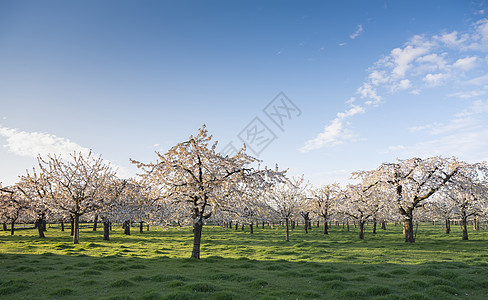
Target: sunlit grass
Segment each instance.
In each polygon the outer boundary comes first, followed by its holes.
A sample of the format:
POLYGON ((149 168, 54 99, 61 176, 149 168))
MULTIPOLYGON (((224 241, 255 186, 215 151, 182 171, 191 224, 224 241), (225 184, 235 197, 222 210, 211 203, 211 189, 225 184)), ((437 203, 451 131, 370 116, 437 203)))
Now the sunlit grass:
POLYGON ((9 299, 31 298, 46 299, 284 299, 446 299, 454 298, 485 299, 488 291, 488 231, 470 231, 470 241, 462 241, 460 229, 453 227, 451 235, 446 235, 439 226, 420 225, 415 244, 404 244, 400 226, 389 225, 387 231, 380 230, 374 236, 367 227, 366 240, 359 240, 353 225, 349 232, 340 227, 331 226, 330 235, 323 235, 319 227, 306 234, 301 226, 292 231, 291 242, 284 242, 284 228, 256 228, 254 234, 245 231, 209 226, 204 227, 201 261, 189 259, 192 245, 192 228, 152 229, 141 234, 135 228, 130 236, 124 235, 121 227, 114 227, 109 241, 103 241, 102 231, 93 232, 87 224, 81 230, 81 243, 73 246, 69 231, 61 232, 58 226, 49 227, 45 239, 39 240, 35 229, 20 229, 13 237, 7 232, 0 232, 0 298, 9 299))

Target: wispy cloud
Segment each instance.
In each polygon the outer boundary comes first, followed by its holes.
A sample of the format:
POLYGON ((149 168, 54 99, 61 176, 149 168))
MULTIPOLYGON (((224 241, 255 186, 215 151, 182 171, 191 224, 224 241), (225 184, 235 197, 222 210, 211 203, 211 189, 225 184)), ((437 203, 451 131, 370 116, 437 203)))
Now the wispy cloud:
MULTIPOLYGON (((363 108, 362 113, 385 102, 387 96, 403 91, 418 95, 424 90, 455 83, 459 86, 464 87, 472 85, 481 86, 488 85, 488 74, 480 74, 480 70, 487 69, 488 60, 479 58, 485 56, 488 51, 488 19, 482 19, 472 24, 471 28, 465 33, 455 31, 432 35, 415 35, 406 42, 403 46, 395 48, 387 55, 373 64, 366 79, 356 91, 356 97, 352 97, 344 103, 350 107, 353 103, 363 108), (359 99, 364 102, 358 104, 359 99)), ((300 150, 304 152, 319 148, 341 144, 347 141, 355 141, 360 140, 357 134, 353 133, 344 119, 336 117, 314 138, 307 141, 300 150)), ((477 90, 469 91, 464 90, 452 95, 466 98, 484 94, 478 86, 477 90)), ((362 31, 362 27, 358 27, 358 34, 362 31)), ((355 32, 350 38, 357 37, 355 32)))
POLYGON ((32 132, 20 131, 17 129, 12 129, 0 126, 0 136, 6 137, 7 144, 3 146, 14 154, 25 157, 36 157, 39 155, 44 155, 55 153, 66 157, 73 153, 74 151, 84 153, 88 153, 90 150, 75 143, 65 138, 61 138, 50 134, 38 132, 32 132))
POLYGON ((455 114, 451 119, 444 123, 433 123, 410 128, 411 131, 416 133, 423 132, 427 134, 427 140, 412 145, 400 147, 392 146, 382 152, 387 153, 393 152, 400 156, 410 156, 414 155, 426 157, 435 155, 452 156, 456 156, 469 161, 482 161, 488 159, 486 156, 486 150, 488 146, 488 130, 485 121, 488 117, 488 101, 474 100, 468 108, 459 113, 455 114))
POLYGON ((363 31, 363 27, 361 24, 357 27, 356 31, 349 36, 352 39, 354 39, 358 37, 363 31))
POLYGON ((359 141, 358 135, 354 134, 351 130, 346 127, 347 123, 346 119, 358 114, 361 114, 365 112, 365 108, 357 105, 352 105, 352 107, 346 111, 337 113, 336 118, 331 121, 317 137, 313 139, 308 141, 300 150, 302 152, 307 152, 311 150, 320 148, 327 145, 338 145, 343 143, 347 141, 359 141))
MULTIPOLYGON (((0 136, 5 137, 7 143, 3 146, 10 152, 16 155, 24 157, 36 158, 40 155, 44 157, 51 154, 61 155, 64 159, 69 159, 74 152, 80 153, 85 155, 89 153, 91 149, 89 149, 69 140, 69 139, 46 133, 38 132, 28 132, 10 128, 4 127, 0 125, 0 136)), ((107 160, 104 160, 108 163, 115 169, 118 170, 118 174, 127 177, 129 173, 122 167, 114 164, 107 160)))

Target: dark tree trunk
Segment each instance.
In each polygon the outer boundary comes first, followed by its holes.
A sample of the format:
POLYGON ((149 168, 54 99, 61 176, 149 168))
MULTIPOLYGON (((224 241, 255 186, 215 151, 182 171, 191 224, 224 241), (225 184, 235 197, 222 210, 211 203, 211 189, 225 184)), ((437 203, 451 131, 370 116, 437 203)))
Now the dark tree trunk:
POLYGON ((73 236, 74 236, 74 219, 73 215, 70 215, 70 221, 71 229, 70 227, 71 232, 70 235, 73 236))
POLYGON ((151 225, 147 224, 147 231, 149 231, 150 226, 151 225))
POLYGON ((98 218, 98 214, 96 214, 94 218, 93 225, 93 231, 97 231, 98 218))
POLYGON ((232 221, 229 221, 229 227, 227 228, 232 229, 232 221))
POLYGON ((42 214, 40 215, 39 215, 35 223, 35 226, 38 230, 38 237, 41 238, 45 238, 43 227, 43 221, 44 215, 42 214))
POLYGON ((143 223, 145 222, 141 221, 140 224, 140 233, 143 233, 143 223))
POLYGON ((195 223, 194 221, 193 229, 194 237, 193 244, 193 248, 191 258, 200 259, 200 250, 201 238, 203 226, 203 222, 201 216, 195 223))
POLYGON ((7 227, 7 223, 5 222, 1 223, 3 224, 3 231, 7 231, 8 229, 7 227))
POLYGON ((377 225, 377 221, 376 218, 373 218, 373 234, 376 234, 377 225))
POLYGON ((446 230, 446 234, 450 234, 451 229, 450 228, 450 220, 448 219, 445 220, 446 230))
POLYGON ((13 235, 14 235, 15 229, 15 221, 12 221, 11 223, 11 227, 10 234, 13 235))
POLYGON ((65 231, 64 226, 64 221, 61 221, 60 223, 61 227, 61 231, 65 231))
POLYGON ((263 230, 265 226, 265 222, 263 220, 262 224, 262 228, 263 230))
POLYGON ((289 239, 289 219, 287 218, 285 218, 286 228, 286 240, 288 243, 289 239))
POLYGON ((242 224, 241 226, 241 230, 244 231, 245 227, 245 224, 242 224))
POLYGON ((462 240, 468 240, 468 230, 467 228, 468 224, 466 216, 465 218, 464 216, 461 220, 461 225, 463 236, 462 235, 462 240))
POLYGON ((404 221, 404 226, 405 242, 412 243, 416 242, 415 241, 414 233, 413 222, 412 217, 406 217, 404 221))
POLYGON ((238 222, 236 222, 235 226, 235 230, 238 230, 238 222))
POLYGON ((317 220, 316 227, 319 228, 320 226, 320 222, 321 221, 317 220))
POLYGON ((250 225, 250 233, 253 234, 253 222, 251 222, 250 225))
POLYGON ((359 239, 364 239, 364 225, 365 221, 361 220, 359 222, 359 239))
POLYGON ((381 224, 381 228, 382 230, 386 230, 386 221, 382 221, 381 224))
POLYGON ((291 223, 291 230, 294 230, 295 228, 295 220, 292 220, 291 223))
POLYGON ((130 228, 131 226, 130 221, 124 221, 123 226, 125 236, 126 235, 130 235, 130 228))
POLYGON ((350 226, 348 220, 346 223, 347 231, 350 231, 350 226))
POLYGON ((103 240, 107 240, 108 242, 109 238, 110 226, 110 222, 108 221, 103 221, 103 223, 104 235, 103 240))
POLYGON ((109 230, 112 231, 112 222, 109 222, 109 230))
POLYGON ((44 216, 41 223, 42 225, 42 229, 45 233, 47 230, 47 222, 44 218, 44 216))
POLYGON ((328 225, 327 216, 323 216, 324 220, 323 229, 323 233, 327 235, 328 235, 328 225))
POLYGON ((304 219, 304 229, 306 234, 308 234, 309 225, 310 217, 309 219, 309 214, 308 212, 303 214, 302 215, 304 219))
POLYGON ((79 214, 77 213, 75 213, 74 218, 74 231, 73 240, 73 244, 79 244, 79 214))

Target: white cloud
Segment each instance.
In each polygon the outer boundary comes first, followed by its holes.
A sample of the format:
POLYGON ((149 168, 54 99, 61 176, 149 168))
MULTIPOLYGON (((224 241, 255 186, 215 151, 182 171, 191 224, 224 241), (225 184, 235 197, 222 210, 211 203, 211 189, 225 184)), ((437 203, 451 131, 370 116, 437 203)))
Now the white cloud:
MULTIPOLYGON (((45 133, 20 131, 16 129, 7 128, 0 125, 0 135, 6 138, 7 145, 2 145, 9 150, 8 151, 18 156, 36 158, 40 155, 44 157, 50 154, 60 155, 66 159, 70 159, 73 152, 81 153, 85 155, 89 153, 90 149, 81 146, 65 138, 58 137, 54 135, 45 133)), ((114 164, 107 160, 104 161, 111 165, 119 174, 129 178, 129 172, 122 167, 114 164)))
POLYGON ((368 77, 370 80, 372 84, 376 86, 380 84, 387 83, 389 80, 388 76, 387 76, 385 71, 379 70, 373 70, 369 75, 368 77))
POLYGON ((339 43, 338 46, 344 46, 348 43, 342 42, 344 43, 339 43))
MULTIPOLYGON (((386 95, 391 95, 404 90, 409 90, 412 95, 420 95, 424 89, 449 85, 450 96, 454 96, 466 99, 477 97, 484 94, 488 86, 488 74, 479 73, 487 69, 488 59, 481 59, 485 53, 472 53, 475 51, 488 52, 488 19, 484 19, 474 23, 464 34, 454 31, 437 35, 416 35, 409 39, 403 46, 395 48, 387 55, 376 62, 368 69, 369 73, 367 78, 356 91, 357 97, 352 97, 344 103, 350 105, 354 103, 360 108, 375 107, 385 102, 386 95), (485 86, 472 91, 455 91, 456 87, 462 87, 463 85, 485 86), (474 72, 479 77, 474 78, 474 72), (470 71, 476 68, 475 72, 470 71)), ((337 113, 336 119, 332 120, 316 138, 307 142, 303 149, 318 148, 354 140, 356 138, 340 139, 336 136, 346 131, 347 124, 341 117, 351 117, 357 114, 350 110, 337 113)), ((451 121, 452 129, 446 128, 446 132, 453 130, 457 126, 461 126, 461 121, 451 121)))
POLYGON ((353 39, 357 38, 363 31, 363 26, 360 24, 357 29, 354 33, 350 35, 350 38, 353 39))
POLYGON ((398 152, 396 151, 402 150, 406 148, 404 145, 396 145, 394 146, 390 146, 386 149, 388 150, 381 151, 381 153, 385 154, 393 152, 398 152))
POLYGON ((476 85, 478 86, 488 84, 488 74, 487 74, 485 75, 484 75, 468 80, 463 83, 466 85, 476 85))
POLYGON ((438 86, 442 84, 450 75, 446 73, 439 73, 435 74, 427 74, 423 79, 423 81, 427 83, 430 86, 438 86))
POLYGON ((405 156, 419 156, 423 157, 436 155, 451 156, 456 156, 464 160, 472 161, 472 162, 485 160, 488 147, 488 129, 486 122, 488 111, 488 101, 477 100, 472 102, 469 108, 457 114, 445 124, 435 123, 422 126, 412 127, 410 131, 415 132, 422 130, 428 130, 428 132, 433 138, 401 149, 405 156))
POLYGON ((433 128, 434 126, 438 126, 438 124, 426 124, 428 125, 424 125, 411 127, 408 129, 412 132, 415 132, 424 131, 424 130, 433 128))
POLYGON ((361 98, 365 98, 375 100, 373 101, 369 100, 364 103, 367 105, 376 105, 382 102, 382 97, 377 94, 377 90, 376 89, 372 87, 372 85, 368 83, 364 83, 359 89, 358 87, 357 93, 360 94, 361 98))
POLYGON ((477 21, 474 25, 475 30, 475 34, 472 37, 473 42, 466 47, 467 49, 472 50, 479 50, 484 51, 488 50, 488 19, 484 19, 477 21))
POLYGON ((59 154, 66 157, 73 153, 74 151, 84 153, 88 153, 90 150, 79 145, 67 139, 44 133, 19 131, 16 129, 12 129, 4 127, 0 127, 0 135, 6 137, 8 143, 3 146, 16 155, 27 157, 37 157, 39 154, 44 156, 50 153, 55 154, 59 154))
POLYGON ((472 90, 470 91, 463 91, 450 94, 447 96, 454 97, 458 97, 462 99, 468 99, 478 97, 483 95, 486 94, 486 91, 480 90, 472 90))
POLYGON ((307 152, 311 150, 321 148, 325 146, 332 146, 341 144, 347 141, 358 141, 358 135, 353 133, 350 129, 346 128, 347 123, 344 120, 348 118, 358 114, 362 114, 365 112, 365 108, 357 105, 352 105, 352 107, 346 111, 337 113, 336 118, 331 121, 329 125, 324 128, 323 132, 319 133, 314 139, 308 140, 304 146, 299 150, 302 152, 307 152))
POLYGON ((450 33, 445 33, 439 36, 434 36, 433 39, 442 43, 448 47, 453 48, 459 48, 468 40, 469 36, 466 34, 462 35, 458 37, 458 31, 454 31, 450 33))
POLYGON ((478 57, 476 56, 470 56, 472 57, 467 57, 459 59, 453 64, 453 67, 461 70, 466 71, 470 70, 476 67, 476 63, 478 59, 478 57))
POLYGON ((444 57, 447 53, 443 53, 440 55, 436 53, 433 53, 420 57, 416 60, 420 65, 416 67, 418 73, 419 72, 426 71, 445 70, 447 66, 447 64, 444 57))
POLYGON ((346 142, 353 142, 357 141, 364 140, 359 138, 357 134, 353 133, 353 132, 345 126, 348 125, 343 118, 338 117, 332 120, 329 125, 324 128, 323 132, 319 133, 315 138, 307 141, 304 146, 299 149, 302 154, 311 150, 318 149, 327 146, 334 146, 342 144, 346 142))
POLYGON ((344 112, 341 112, 337 113, 337 118, 342 119, 344 119, 353 116, 357 114, 361 114, 365 112, 365 110, 363 107, 355 105, 353 105, 352 108, 344 112))
POLYGON ((430 50, 425 47, 416 47, 409 45, 403 49, 399 48, 396 48, 391 51, 391 57, 393 60, 395 66, 392 72, 396 77, 403 78, 405 75, 408 69, 410 69, 412 65, 411 64, 415 59, 428 52, 430 50))

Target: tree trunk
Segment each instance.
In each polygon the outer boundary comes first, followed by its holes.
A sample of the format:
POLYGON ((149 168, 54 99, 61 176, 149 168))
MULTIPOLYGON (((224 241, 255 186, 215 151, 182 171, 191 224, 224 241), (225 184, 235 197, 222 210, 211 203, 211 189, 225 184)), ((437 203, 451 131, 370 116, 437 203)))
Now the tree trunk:
POLYGON ((149 231, 150 226, 151 225, 147 224, 147 231, 149 231))
POLYGON ((199 217, 194 223, 193 227, 194 239, 193 244, 193 248, 191 258, 200 259, 200 248, 203 225, 202 217, 199 217))
POLYGON ((346 222, 347 230, 348 231, 350 231, 350 226, 348 221, 346 222))
POLYGON ((468 232, 467 225, 468 227, 468 222, 466 217, 463 217, 461 220, 461 226, 463 234, 462 240, 468 240, 468 232))
POLYGON ((360 240, 364 239, 364 225, 365 221, 361 220, 359 222, 359 239, 362 239, 360 240))
POLYGON ((241 230, 244 231, 245 227, 245 224, 242 224, 241 226, 241 230))
POLYGON ((61 227, 61 231, 65 231, 64 226, 64 221, 61 221, 60 223, 61 227))
POLYGON ((11 228, 10 232, 12 232, 9 234, 14 235, 15 229, 15 221, 12 221, 11 224, 11 228))
POLYGON ((381 228, 382 230, 386 230, 386 221, 382 221, 381 224, 381 228))
POLYGON ((79 244, 79 214, 75 213, 74 218, 74 231, 73 240, 73 244, 79 244))
POLYGON ((73 236, 74 236, 74 219, 73 215, 70 215, 70 219, 71 231, 70 235, 73 236))
POLYGON ((306 234, 308 234, 309 224, 309 214, 307 213, 303 215, 302 215, 304 219, 304 229, 306 234))
POLYGON ((251 222, 250 225, 250 233, 253 234, 253 222, 251 222))
POLYGON ((3 224, 3 231, 7 231, 8 229, 7 227, 7 223, 5 222, 1 223, 3 224))
POLYGON ((450 234, 450 220, 448 219, 445 220, 446 230, 446 234, 450 234))
POLYGON ((41 214, 36 221, 35 223, 35 227, 38 229, 38 237, 41 238, 45 238, 45 237, 42 224, 42 220, 43 216, 41 214))
POLYGON ((327 216, 323 216, 324 220, 323 229, 323 233, 326 235, 328 235, 328 227, 327 216))
POLYGON ((263 221, 262 224, 262 229, 266 228, 265 227, 265 221, 263 221))
POLYGON ((319 228, 320 226, 320 222, 321 221, 317 220, 316 227, 319 228))
POLYGON ((44 215, 41 223, 42 225, 42 229, 44 232, 47 231, 47 222, 44 217, 44 215))
POLYGON ((145 222, 141 221, 140 224, 140 233, 143 233, 143 223, 145 222))
POLYGON ((110 222, 107 220, 105 221, 104 219, 103 223, 104 235, 103 240, 107 240, 108 242, 109 238, 110 226, 110 222))
POLYGON ((377 225, 377 221, 376 218, 373 218, 373 234, 376 234, 377 225))
POLYGON ((130 228, 131 226, 130 221, 124 221, 123 226, 125 236, 126 235, 130 235, 130 228))
POLYGON ((98 218, 98 214, 96 214, 94 218, 93 231, 97 231, 98 218))
POLYGON ((291 230, 294 230, 296 225, 295 224, 295 220, 292 220, 291 223, 291 230))
POLYGON ((235 226, 235 230, 238 230, 238 222, 236 222, 235 226))
POLYGON ((415 242, 413 226, 413 222, 412 217, 406 217, 404 221, 404 226, 405 242, 412 243, 414 243, 415 242))
POLYGON ((286 241, 289 242, 289 219, 287 218, 285 218, 286 228, 286 241))

